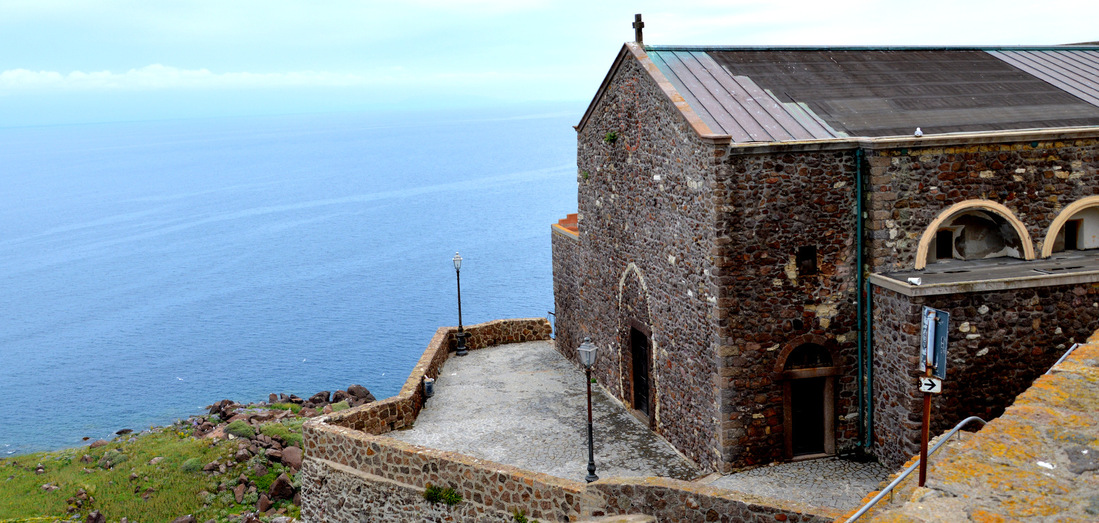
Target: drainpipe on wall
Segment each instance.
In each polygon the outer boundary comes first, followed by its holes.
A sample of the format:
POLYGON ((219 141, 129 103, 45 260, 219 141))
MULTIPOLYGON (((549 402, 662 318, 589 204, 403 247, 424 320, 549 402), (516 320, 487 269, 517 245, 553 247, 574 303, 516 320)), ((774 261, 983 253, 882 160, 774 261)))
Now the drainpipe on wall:
POLYGON ((865 413, 864 380, 863 372, 864 364, 864 332, 862 319, 863 307, 863 204, 862 171, 861 163, 862 157, 862 151, 861 148, 855 150, 856 174, 856 272, 857 336, 857 358, 858 418, 859 422, 858 435, 861 446, 865 431, 865 413))

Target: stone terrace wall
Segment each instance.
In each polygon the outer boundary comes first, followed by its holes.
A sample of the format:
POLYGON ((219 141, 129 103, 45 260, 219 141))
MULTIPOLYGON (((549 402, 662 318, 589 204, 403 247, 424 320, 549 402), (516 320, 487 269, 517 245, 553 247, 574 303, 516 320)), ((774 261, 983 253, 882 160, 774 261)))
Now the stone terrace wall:
POLYGON ((783 386, 780 373, 786 354, 803 343, 816 343, 829 349, 842 374, 835 379, 835 437, 837 450, 857 444, 857 399, 856 214, 855 150, 747 154, 733 150, 726 159, 715 189, 719 209, 715 275, 719 284, 718 323, 723 451, 728 470, 784 459, 783 386), (818 275, 801 274, 795 260, 799 246, 815 246, 818 275))
POLYGON ((947 377, 943 384, 943 394, 934 396, 932 433, 942 433, 967 416, 976 415, 988 420, 1000 415, 1004 409, 1075 342, 1083 342, 1099 324, 1099 283, 1093 283, 993 292, 916 297, 909 297, 874 285, 874 435, 879 459, 895 468, 917 453, 922 416, 922 395, 917 391, 920 327, 920 315, 924 305, 950 312, 947 377))
POLYGON ((920 237, 931 222, 945 209, 963 200, 986 199, 1005 205, 1025 224, 1039 254, 1048 227, 1064 207, 1084 197, 1099 194, 1099 141, 1094 138, 1061 141, 1046 139, 1016 143, 982 144, 942 147, 891 148, 869 152, 871 215, 867 226, 871 235, 871 272, 912 271, 920 237))
POLYGON ((615 478, 592 483, 589 488, 597 493, 604 508, 601 512, 607 515, 622 515, 639 513, 654 516, 661 522, 721 522, 772 523, 777 521, 804 522, 829 522, 841 514, 837 511, 789 502, 761 498, 740 493, 734 493, 704 485, 665 478, 615 478))
MULTIPOLYGON (((475 514, 483 515, 506 509, 501 507, 516 493, 515 502, 519 503, 526 488, 536 486, 530 473, 512 468, 495 478, 501 491, 497 497, 486 498, 481 486, 470 483, 471 474, 481 467, 481 462, 465 456, 412 446, 378 435, 412 425, 423 404, 423 377, 435 377, 456 345, 456 327, 446 327, 438 330, 397 396, 311 420, 303 426, 307 468, 303 466, 303 518, 313 521, 360 521, 374 513, 370 500, 381 492, 394 490, 394 482, 405 491, 425 488, 427 483, 459 487, 465 499, 476 500, 471 505, 475 514), (377 490, 363 494, 361 489, 352 500, 345 494, 337 495, 325 485, 332 484, 357 484, 377 486, 377 490)), ((500 320, 470 326, 467 347, 473 350, 495 345, 549 339, 550 324, 543 318, 500 320)), ((559 521, 554 512, 547 512, 545 518, 559 521)), ((558 479, 545 476, 555 485, 558 479)), ((493 521, 496 515, 483 521, 493 521)))
MULTIPOLYGON (((714 377, 717 373, 714 310, 717 294, 711 277, 713 236, 712 188, 720 147, 704 142, 629 50, 600 99, 596 102, 585 125, 579 129, 577 150, 580 251, 576 265, 580 315, 570 327, 559 317, 561 330, 588 336, 604 351, 594 371, 600 383, 630 406, 630 319, 651 328, 652 356, 651 413, 653 428, 687 456, 708 470, 722 467, 717 432, 718 401, 714 377)), ((575 362, 575 346, 558 345, 575 362)))
MULTIPOLYGON (((411 426, 423 405, 423 377, 436 378, 440 369, 451 353, 456 350, 456 327, 441 327, 435 334, 398 395, 352 409, 327 416, 328 423, 374 434, 379 434, 411 426)), ((550 339, 551 328, 547 320, 542 318, 497 320, 466 327, 468 350, 474 350, 501 344, 550 339)))
POLYGON ((571 521, 580 514, 584 484, 524 470, 510 466, 476 459, 460 454, 420 447, 389 438, 329 425, 312 424, 305 445, 309 467, 302 470, 303 516, 307 521, 363 521, 366 514, 379 509, 371 505, 373 500, 394 489, 420 494, 420 499, 406 494, 403 501, 389 500, 390 511, 415 511, 425 505, 422 494, 428 484, 454 488, 464 499, 450 516, 461 521, 504 521, 517 509, 523 509, 530 517, 548 521, 571 521), (364 492, 353 496, 339 492, 338 484, 362 482, 364 492), (340 512, 354 517, 348 519, 336 519, 340 512), (338 487, 328 487, 333 481, 338 487))
POLYGON ((577 236, 567 232, 561 232, 554 228, 551 233, 552 243, 553 280, 555 310, 555 319, 554 324, 556 345, 562 353, 574 352, 582 341, 584 335, 579 331, 581 314, 580 305, 580 290, 577 279, 578 275, 579 240, 577 236))

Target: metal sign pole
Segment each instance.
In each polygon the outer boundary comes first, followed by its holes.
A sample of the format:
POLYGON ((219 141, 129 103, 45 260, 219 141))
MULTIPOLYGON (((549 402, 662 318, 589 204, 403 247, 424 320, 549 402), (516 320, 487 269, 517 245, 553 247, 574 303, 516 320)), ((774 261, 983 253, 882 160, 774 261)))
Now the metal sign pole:
MULTIPOLYGON (((927 317, 924 322, 926 339, 924 349, 925 378, 931 378, 936 361, 936 326, 937 315, 935 309, 925 309, 927 317)), ((927 453, 929 437, 931 402, 931 392, 923 392, 923 414, 919 468, 919 486, 923 487, 926 481, 927 463, 927 453)))

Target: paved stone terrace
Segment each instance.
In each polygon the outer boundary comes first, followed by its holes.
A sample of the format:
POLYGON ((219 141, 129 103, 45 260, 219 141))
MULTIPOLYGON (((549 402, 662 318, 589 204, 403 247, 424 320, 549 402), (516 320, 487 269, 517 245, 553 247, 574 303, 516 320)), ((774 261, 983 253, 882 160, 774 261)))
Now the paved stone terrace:
MULTIPOLYGON (((467 357, 450 357, 437 380, 435 396, 426 403, 412 429, 386 434, 401 441, 461 453, 567 479, 582 480, 586 474, 587 455, 586 416, 586 392, 583 373, 554 350, 553 340, 506 345, 471 351, 467 357)), ((865 464, 835 459, 823 459, 763 467, 742 473, 701 480, 713 487, 842 510, 854 509, 867 492, 873 491, 890 472, 876 463, 865 464)), ((601 477, 636 477, 663 476, 686 480, 698 479, 701 473, 666 442, 647 429, 620 404, 597 387, 592 389, 597 473, 601 477)))
POLYGON ((813 460, 777 464, 721 477, 711 482, 711 486, 777 499, 801 502, 845 511, 860 507, 862 500, 866 494, 877 489, 880 483, 893 472, 878 463, 862 463, 834 458, 824 458, 813 460))
MULTIPOLYGON (((555 350, 551 340, 504 345, 471 351, 467 357, 450 356, 437 379, 435 396, 428 400, 412 429, 386 434, 398 440, 442 450, 453 451, 567 479, 582 481, 587 473, 587 418, 584 374, 555 350)), ((602 477, 616 476, 629 477, 661 476, 690 480, 700 475, 699 471, 663 440, 654 434, 597 386, 593 386, 593 410, 597 474, 602 477)))

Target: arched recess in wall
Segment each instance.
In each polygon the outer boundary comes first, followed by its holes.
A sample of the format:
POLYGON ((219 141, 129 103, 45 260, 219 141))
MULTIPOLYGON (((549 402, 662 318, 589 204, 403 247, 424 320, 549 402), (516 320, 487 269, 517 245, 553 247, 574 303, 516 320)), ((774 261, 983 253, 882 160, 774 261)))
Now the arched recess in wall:
POLYGON ((1033 243, 1025 226, 1007 206, 988 200, 967 200, 953 205, 940 213, 925 230, 919 242, 914 269, 923 269, 930 263, 944 259, 956 259, 971 260, 1007 256, 1030 260, 1035 258, 1033 243))
POLYGON ((648 288, 643 274, 634 263, 629 263, 620 275, 618 287, 619 343, 618 354, 620 398, 652 427, 658 426, 658 389, 654 371, 656 354, 653 338, 648 288))
POLYGON ((1042 248, 1042 258, 1049 257, 1055 252, 1070 250, 1086 250, 1099 248, 1099 195, 1083 198, 1067 206, 1062 210, 1051 224, 1045 237, 1042 248))
POLYGON ((840 372, 836 354, 826 346, 827 341, 821 337, 814 336, 801 338, 787 344, 776 363, 775 370, 781 375, 783 392, 783 419, 784 453, 787 459, 816 457, 835 454, 835 378, 840 372))

